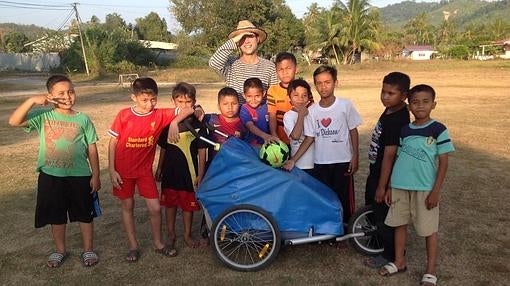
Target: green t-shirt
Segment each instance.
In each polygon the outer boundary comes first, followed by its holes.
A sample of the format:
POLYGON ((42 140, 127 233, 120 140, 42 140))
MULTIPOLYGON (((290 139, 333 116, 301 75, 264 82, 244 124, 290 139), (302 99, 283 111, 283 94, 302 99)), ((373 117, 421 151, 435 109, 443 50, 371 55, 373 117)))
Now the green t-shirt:
POLYGON ((91 171, 88 159, 88 146, 95 143, 98 139, 95 127, 88 116, 80 112, 73 115, 65 115, 52 110, 38 110, 34 112, 30 112, 28 116, 28 125, 25 130, 29 132, 33 130, 37 130, 39 134, 40 145, 37 164, 37 171, 43 172, 47 174, 59 177, 78 176, 91 176, 91 171))
POLYGON ((430 122, 422 126, 418 126, 410 123, 402 128, 400 136, 400 145, 398 149, 398 156, 394 165, 391 177, 391 187, 404 190, 423 191, 431 191, 436 180, 437 166, 437 159, 439 155, 452 152, 454 151, 454 147, 449 136, 447 128, 442 124, 432 119, 430 122))

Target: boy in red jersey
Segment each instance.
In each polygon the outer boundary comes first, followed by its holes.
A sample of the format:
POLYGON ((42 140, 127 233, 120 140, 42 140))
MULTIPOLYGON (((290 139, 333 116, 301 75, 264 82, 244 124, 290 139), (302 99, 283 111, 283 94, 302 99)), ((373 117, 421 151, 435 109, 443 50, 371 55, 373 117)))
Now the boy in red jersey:
MULTIPOLYGON (((240 105, 237 97, 237 93, 233 88, 225 87, 218 92, 218 107, 220 114, 211 113, 205 115, 204 120, 207 124, 230 137, 235 137, 242 139, 246 132, 247 132, 239 117, 239 111, 240 105)), ((213 132, 209 134, 209 138, 213 141, 222 144, 228 139, 219 134, 213 132)), ((208 162, 211 162, 217 152, 213 148, 209 148, 208 158, 208 162)))
POLYGON ((121 200, 122 220, 129 244, 129 250, 126 259, 131 262, 138 261, 140 254, 136 238, 133 213, 134 207, 134 201, 133 197, 136 185, 138 187, 139 193, 145 200, 149 212, 152 236, 156 252, 169 257, 171 249, 163 244, 161 238, 161 218, 159 196, 152 168, 158 138, 165 126, 170 124, 171 134, 176 135, 178 122, 193 113, 192 108, 170 109, 156 109, 158 90, 156 82, 150 78, 140 78, 133 81, 131 99, 135 102, 134 106, 121 110, 118 114, 108 132, 111 137, 109 145, 109 172, 113 188, 113 194, 121 200))

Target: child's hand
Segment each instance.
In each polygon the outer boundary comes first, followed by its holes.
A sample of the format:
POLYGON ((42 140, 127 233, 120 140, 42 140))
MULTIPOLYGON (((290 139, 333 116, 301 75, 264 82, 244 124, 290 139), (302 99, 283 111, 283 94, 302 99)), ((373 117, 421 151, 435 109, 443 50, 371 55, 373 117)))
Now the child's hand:
POLYGON ((193 114, 196 111, 191 107, 177 107, 176 109, 176 113, 182 116, 182 118, 185 118, 193 114))
POLYGON ((376 190, 375 197, 375 201, 378 203, 383 203, 385 201, 385 197, 386 193, 390 191, 389 190, 387 191, 385 188, 379 188, 379 186, 376 190))
POLYGON ((196 105, 194 108, 194 115, 198 120, 202 122, 203 119, 205 115, 205 113, 203 109, 200 105, 196 105))
POLYGON ((264 137, 264 144, 272 143, 273 142, 275 143, 279 141, 279 138, 276 136, 272 135, 268 135, 268 137, 267 135, 265 139, 264 137))
POLYGON ((439 200, 439 192, 437 192, 433 190, 433 191, 430 192, 425 201, 426 207, 429 210, 433 209, 433 208, 437 207, 439 200))
POLYGON ((198 175, 196 178, 194 185, 196 189, 197 187, 198 189, 198 187, 200 184, 202 180, 202 176, 198 175))
POLYGON ((288 171, 290 171, 294 168, 295 164, 295 161, 291 158, 289 158, 284 164, 282 167, 284 169, 288 171))
POLYGON ((302 106, 300 107, 294 107, 295 110, 298 114, 298 116, 303 116, 303 117, 307 115, 308 115, 308 108, 306 106, 302 106))
POLYGON ((170 124, 167 138, 167 142, 170 143, 178 143, 179 139, 180 139, 179 134, 179 130, 178 123, 177 123, 174 121, 173 120, 170 124))
POLYGON ((391 190, 387 190, 389 191, 386 191, 386 193, 384 197, 384 201, 387 206, 391 206, 391 201, 392 197, 391 194, 391 190))
POLYGON ((48 105, 48 103, 52 103, 56 104, 59 103, 53 100, 54 99, 49 98, 47 94, 43 95, 39 95, 31 97, 31 101, 32 100, 34 104, 38 105, 42 105, 43 106, 48 105))
POLYGON ((347 172, 343 174, 346 176, 351 176, 355 174, 353 173, 356 173, 358 169, 358 161, 357 159, 354 159, 349 163, 349 167, 347 172))
POLYGON ((101 189, 101 182, 99 176, 92 176, 90 182, 90 186, 92 190, 92 192, 96 192, 101 189))
POLYGON ((117 171, 113 170, 114 171, 110 171, 110 177, 112 185, 117 189, 119 189, 121 188, 121 184, 123 184, 123 182, 120 175, 119 175, 117 171))

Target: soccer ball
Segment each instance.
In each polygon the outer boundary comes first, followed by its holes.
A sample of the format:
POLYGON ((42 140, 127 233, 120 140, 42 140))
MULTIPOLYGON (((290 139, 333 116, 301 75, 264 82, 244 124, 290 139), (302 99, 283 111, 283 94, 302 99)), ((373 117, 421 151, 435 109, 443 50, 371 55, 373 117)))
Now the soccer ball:
POLYGON ((259 155, 261 160, 266 164, 272 167, 277 168, 283 166, 284 162, 288 159, 290 154, 288 146, 282 141, 274 142, 265 144, 261 147, 259 155))

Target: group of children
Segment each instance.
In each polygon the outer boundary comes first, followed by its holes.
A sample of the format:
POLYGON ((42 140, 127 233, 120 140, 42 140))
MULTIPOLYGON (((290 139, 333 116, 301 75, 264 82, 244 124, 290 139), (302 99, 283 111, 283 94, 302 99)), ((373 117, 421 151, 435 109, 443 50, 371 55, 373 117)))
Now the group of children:
MULTIPOLYGON (((259 78, 249 78, 244 83, 243 96, 247 103, 240 105, 235 89, 225 87, 218 92, 218 114, 206 114, 196 104, 196 89, 188 83, 179 83, 172 89, 172 98, 175 108, 156 108, 158 89, 156 82, 151 77, 134 80, 132 87, 133 106, 119 111, 109 130, 108 167, 114 195, 120 200, 123 226, 128 240, 127 261, 137 261, 140 256, 133 215, 135 186, 148 207, 154 250, 165 256, 177 256, 175 225, 177 206, 183 210, 184 242, 190 247, 197 247, 198 243, 191 235, 193 213, 199 209, 194 193, 215 153, 207 144, 195 138, 199 134, 222 144, 226 138, 204 128, 204 122, 230 136, 240 138, 255 146, 280 139, 291 147, 291 156, 283 167, 288 170, 298 166, 331 188, 338 196, 342 204, 344 221, 348 221, 355 208, 353 176, 358 169, 359 157, 358 127, 363 122, 351 101, 333 95, 338 83, 336 68, 322 65, 313 72, 314 85, 320 97, 319 102, 314 103, 310 85, 302 79, 295 79, 297 64, 295 56, 285 52, 276 57, 276 71, 280 83, 272 86, 266 91, 259 78), (161 207, 165 208, 168 232, 167 242, 163 240, 161 232, 161 207), (152 168, 158 144, 160 149, 156 172, 152 168), (161 195, 158 190, 156 181, 161 182, 161 195)), ((380 275, 387 276, 407 270, 405 259, 406 225, 413 223, 419 235, 426 237, 427 253, 427 269, 422 281, 422 285, 436 285, 435 264, 437 253, 438 209, 439 196, 446 172, 448 160, 447 154, 454 149, 445 126, 429 117, 435 106, 435 91, 429 85, 417 85, 410 89, 410 78, 403 73, 393 72, 384 77, 380 96, 384 109, 374 129, 368 153, 370 165, 365 194, 365 204, 374 206, 376 223, 386 251, 381 256, 367 259, 364 264, 379 269, 380 275), (414 114, 414 121, 410 122, 409 110, 414 114)), ((12 126, 22 126, 40 132, 39 173, 36 215, 36 228, 51 224, 56 250, 48 259, 48 267, 58 267, 68 255, 65 245, 65 227, 67 220, 80 222, 84 251, 81 256, 84 266, 95 265, 100 260, 93 249, 93 226, 92 193, 100 189, 98 152, 95 143, 98 139, 93 124, 87 116, 73 109, 76 98, 71 80, 64 76, 51 76, 47 82, 48 95, 29 98, 14 111, 9 120, 12 126), (36 105, 50 104, 54 105, 53 109, 29 111, 36 105)))

